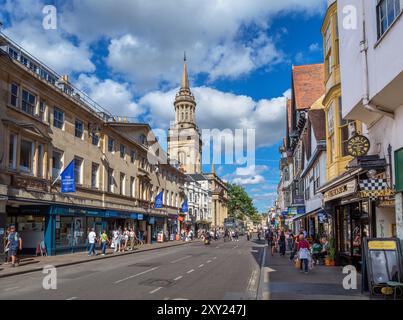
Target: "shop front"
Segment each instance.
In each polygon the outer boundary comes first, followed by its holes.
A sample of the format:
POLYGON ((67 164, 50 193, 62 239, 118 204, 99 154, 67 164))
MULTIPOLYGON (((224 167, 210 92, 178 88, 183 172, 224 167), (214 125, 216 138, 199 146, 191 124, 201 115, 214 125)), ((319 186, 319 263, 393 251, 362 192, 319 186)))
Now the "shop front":
POLYGON ((176 240, 176 236, 178 233, 178 215, 169 215, 167 221, 169 239, 167 240, 172 241, 176 240))
POLYGON ((138 224, 138 213, 112 211, 101 209, 88 208, 58 205, 39 205, 35 206, 27 205, 21 205, 17 207, 7 207, 7 225, 15 225, 23 240, 23 253, 28 254, 35 254, 38 246, 44 243, 48 255, 54 255, 64 253, 71 253, 87 250, 87 235, 92 227, 99 236, 103 230, 110 234, 114 229, 135 228, 138 224))

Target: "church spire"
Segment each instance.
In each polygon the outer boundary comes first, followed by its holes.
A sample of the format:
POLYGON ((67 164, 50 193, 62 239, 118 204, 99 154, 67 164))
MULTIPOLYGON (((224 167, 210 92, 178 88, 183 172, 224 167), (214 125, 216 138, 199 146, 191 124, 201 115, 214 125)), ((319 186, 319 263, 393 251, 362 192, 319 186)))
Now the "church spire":
POLYGON ((184 54, 184 65, 182 78, 181 85, 181 89, 188 89, 189 91, 189 84, 187 68, 186 60, 187 62, 186 55, 186 51, 184 54))

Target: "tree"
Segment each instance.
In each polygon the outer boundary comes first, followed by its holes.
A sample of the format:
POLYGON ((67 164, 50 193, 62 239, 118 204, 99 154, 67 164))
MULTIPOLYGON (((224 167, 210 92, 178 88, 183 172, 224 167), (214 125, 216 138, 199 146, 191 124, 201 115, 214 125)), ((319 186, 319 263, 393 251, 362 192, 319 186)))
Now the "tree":
POLYGON ((228 213, 229 217, 234 217, 234 218, 243 220, 246 215, 253 220, 251 221, 260 221, 261 218, 253 204, 253 201, 248 194, 244 188, 235 184, 227 183, 229 199, 228 209, 228 213))

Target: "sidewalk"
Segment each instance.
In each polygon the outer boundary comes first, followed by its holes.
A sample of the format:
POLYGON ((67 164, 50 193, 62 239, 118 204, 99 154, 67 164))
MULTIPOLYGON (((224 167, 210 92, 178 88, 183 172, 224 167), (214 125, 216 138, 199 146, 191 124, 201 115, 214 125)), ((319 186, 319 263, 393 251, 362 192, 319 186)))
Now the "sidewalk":
POLYGON ((343 280, 346 275, 342 273, 342 267, 336 267, 316 266, 307 274, 301 273, 299 269, 296 269, 293 262, 289 260, 289 253, 284 257, 280 257, 279 252, 272 257, 266 246, 266 254, 265 263, 261 274, 259 294, 261 299, 266 300, 368 300, 369 296, 361 293, 361 277, 358 273, 357 282, 357 290, 347 290, 343 288, 343 280))
POLYGON ((105 256, 100 255, 100 250, 97 250, 98 255, 96 256, 88 257, 88 252, 83 252, 44 257, 23 257, 20 261, 20 265, 13 268, 10 264, 5 264, 1 261, 0 268, 0 278, 1 278, 38 271, 42 271, 45 266, 50 265, 57 267, 61 267, 84 263, 127 255, 148 251, 179 246, 189 244, 195 241, 184 242, 182 241, 172 241, 163 243, 147 244, 136 247, 133 251, 127 251, 123 253, 113 253, 113 249, 108 248, 105 256))

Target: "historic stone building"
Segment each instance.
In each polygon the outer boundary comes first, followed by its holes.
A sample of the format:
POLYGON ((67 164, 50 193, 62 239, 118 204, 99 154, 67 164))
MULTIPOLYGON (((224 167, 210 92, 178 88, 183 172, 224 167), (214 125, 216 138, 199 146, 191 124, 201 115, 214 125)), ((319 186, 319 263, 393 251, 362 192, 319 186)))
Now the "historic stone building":
POLYGON ((202 145, 200 133, 196 123, 196 102, 194 97, 190 90, 187 70, 186 59, 185 57, 180 90, 178 94, 176 95, 174 104, 175 110, 175 120, 169 130, 168 137, 168 153, 171 159, 174 159, 179 162, 179 166, 185 173, 189 174, 202 173, 201 161, 202 145))

